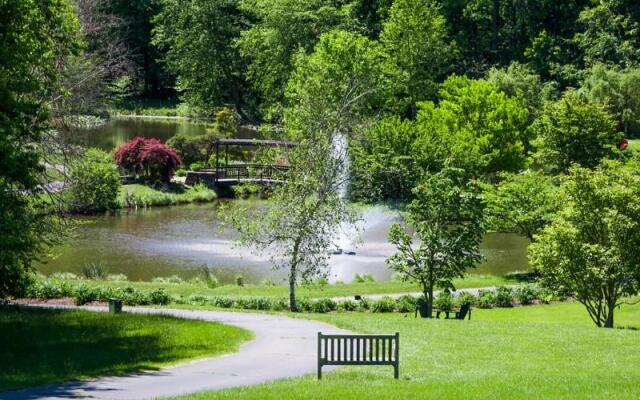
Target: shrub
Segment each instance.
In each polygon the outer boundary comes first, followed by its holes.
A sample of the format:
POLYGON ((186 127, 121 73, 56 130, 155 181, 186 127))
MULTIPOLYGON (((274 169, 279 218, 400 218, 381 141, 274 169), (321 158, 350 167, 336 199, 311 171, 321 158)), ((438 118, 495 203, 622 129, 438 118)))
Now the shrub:
POLYGON ((227 297, 217 296, 212 299, 211 298, 210 304, 216 307, 225 308, 231 308, 235 306, 235 300, 227 297))
POLYGON ((277 286, 277 283, 271 278, 267 278, 263 280, 262 279, 261 284, 263 286, 272 287, 277 286))
POLYGON ((513 295, 513 290, 509 287, 503 286, 496 288, 495 295, 495 306, 500 307, 506 308, 513 307, 514 296, 513 295))
POLYGON ((532 303, 539 295, 539 291, 537 287, 531 284, 527 284, 519 287, 515 291, 515 297, 518 302, 522 305, 527 305, 532 303))
POLYGON ((312 303, 310 299, 308 298, 300 298, 302 299, 298 299, 297 304, 299 311, 310 312, 312 309, 312 303))
POLYGON ((201 267, 200 272, 204 281, 209 288, 213 289, 219 286, 219 281, 212 271, 213 270, 208 267, 205 266, 201 267))
POLYGON ((393 312, 396 306, 396 302, 393 298, 389 297, 383 297, 371 303, 370 310, 375 313, 382 313, 393 312))
POLYGON ((182 168, 178 168, 175 173, 176 176, 181 177, 185 177, 187 172, 186 169, 182 168))
POLYGON ((128 279, 127 275, 123 274, 119 273, 121 274, 111 274, 107 275, 106 279, 109 281, 119 281, 121 282, 128 281, 128 279))
POLYGON ((235 281, 236 285, 241 287, 244 286, 244 278, 242 274, 238 274, 237 276, 236 274, 235 281))
POLYGON ((116 166, 110 159, 108 154, 98 149, 88 149, 81 158, 71 163, 70 168, 70 181, 71 185, 69 203, 72 211, 80 213, 90 213, 101 212, 118 208, 117 196, 121 186, 121 180, 120 175, 116 166))
POLYGON ((365 312, 363 311, 368 311, 370 310, 372 306, 372 302, 370 299, 366 298, 362 298, 358 303, 358 311, 365 312))
POLYGON ((372 274, 365 274, 359 275, 361 274, 355 274, 353 281, 355 283, 370 283, 375 282, 375 279, 372 274))
POLYGON ((174 149, 164 144, 156 139, 148 139, 137 137, 124 144, 117 148, 114 154, 114 159, 117 164, 123 168, 137 175, 142 175, 153 180, 157 180, 167 183, 169 182, 173 173, 182 161, 174 149))
POLYGON ((93 301, 97 301, 96 291, 85 284, 81 284, 75 288, 74 296, 73 297, 76 305, 83 305, 93 301))
POLYGON ((113 297, 116 297, 122 299, 123 303, 127 305, 147 305, 151 304, 150 296, 132 287, 127 287, 123 289, 120 288, 116 289, 116 293, 113 294, 113 297))
POLYGON ((327 299, 319 299, 312 302, 311 307, 311 311, 315 313, 326 313, 331 311, 335 311, 337 308, 337 304, 334 300, 326 298, 327 299))
POLYGON ((100 262, 92 262, 84 265, 82 269, 83 276, 87 279, 94 280, 101 280, 107 278, 108 271, 106 267, 100 262))
POLYGON ((50 279, 64 281, 76 280, 81 279, 79 276, 73 273, 67 272, 54 272, 50 277, 50 279))
POLYGON ((456 303, 459 307, 465 304, 473 305, 476 305, 477 301, 477 298, 472 293, 468 292, 464 291, 466 292, 461 292, 456 298, 456 303))
POLYGON ((475 305, 479 308, 488 309, 495 307, 495 296, 493 292, 489 290, 479 290, 475 305))
POLYGON ((271 309, 274 311, 281 311, 288 310, 289 304, 289 303, 287 298, 279 298, 272 301, 271 309))
POLYGON ((396 300, 396 307, 398 311, 402 313, 413 312, 416 310, 417 302, 417 298, 409 295, 403 295, 396 300))
MULTIPOLYGON (((194 294, 190 296, 189 296, 188 300, 189 304, 200 305, 206 305, 209 299, 205 295, 199 294, 194 294)), ((214 306, 218 306, 218 304, 213 304, 214 306)), ((218 299, 214 298, 214 301, 218 299)))
POLYGON ((337 306, 337 311, 342 312, 352 312, 357 310, 358 308, 358 303, 352 300, 344 300, 346 301, 339 302, 337 306))
POLYGON ((194 171, 199 171, 206 168, 206 164, 202 162, 193 162, 195 163, 191 163, 189 167, 189 170, 194 171))
POLYGON ((151 304, 160 305, 166 305, 170 303, 171 301, 171 296, 168 294, 164 288, 159 288, 154 290, 149 293, 149 300, 151 304))
POLYGON ((449 311, 453 309, 454 305, 453 297, 450 293, 445 291, 446 292, 441 292, 436 298, 434 302, 434 306, 439 309, 445 311, 449 311))

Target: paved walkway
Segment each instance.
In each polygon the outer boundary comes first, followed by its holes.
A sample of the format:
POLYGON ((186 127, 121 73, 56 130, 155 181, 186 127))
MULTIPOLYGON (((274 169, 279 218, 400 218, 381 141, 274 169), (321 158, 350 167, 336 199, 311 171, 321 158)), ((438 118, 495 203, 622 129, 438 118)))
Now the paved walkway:
MULTIPOLYGON (((170 315, 175 317, 213 321, 246 329, 254 333, 256 339, 243 345, 238 353, 211 359, 196 361, 160 370, 119 377, 102 378, 90 381, 72 382, 21 391, 0 393, 0 399, 5 400, 65 399, 78 398, 105 399, 145 399, 186 394, 209 390, 221 389, 262 383, 282 378, 298 376, 316 371, 317 333, 347 333, 332 326, 318 322, 264 314, 206 311, 194 311, 167 309, 132 308, 124 307, 127 312, 170 315)), ((106 311, 101 307, 81 307, 93 311, 106 311)))

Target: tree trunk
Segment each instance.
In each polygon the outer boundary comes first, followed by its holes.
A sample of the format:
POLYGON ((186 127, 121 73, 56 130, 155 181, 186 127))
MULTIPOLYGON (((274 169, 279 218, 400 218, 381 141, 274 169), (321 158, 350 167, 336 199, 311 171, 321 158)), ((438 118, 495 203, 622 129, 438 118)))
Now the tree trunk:
POLYGON ((606 319, 604 323, 604 327, 607 328, 613 328, 614 324, 614 312, 617 299, 615 298, 609 298, 611 299, 607 299, 607 314, 606 319))
POLYGON ((289 307, 291 312, 297 312, 298 310, 296 302, 295 291, 296 280, 297 276, 297 272, 295 264, 292 264, 291 267, 289 277, 289 303, 290 303, 289 307))
POLYGON ((424 284, 423 287, 423 293, 425 297, 426 306, 427 310, 427 318, 432 318, 433 316, 433 285, 428 285, 424 284))

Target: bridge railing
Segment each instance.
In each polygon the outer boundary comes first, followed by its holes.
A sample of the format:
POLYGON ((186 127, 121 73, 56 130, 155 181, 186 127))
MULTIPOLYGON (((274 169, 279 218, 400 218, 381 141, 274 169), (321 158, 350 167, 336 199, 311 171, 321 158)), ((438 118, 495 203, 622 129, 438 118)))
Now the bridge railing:
POLYGON ((285 180, 290 167, 286 166, 265 164, 237 164, 222 166, 212 169, 201 170, 200 172, 213 173, 215 176, 215 180, 228 179, 234 180, 251 179, 285 180))

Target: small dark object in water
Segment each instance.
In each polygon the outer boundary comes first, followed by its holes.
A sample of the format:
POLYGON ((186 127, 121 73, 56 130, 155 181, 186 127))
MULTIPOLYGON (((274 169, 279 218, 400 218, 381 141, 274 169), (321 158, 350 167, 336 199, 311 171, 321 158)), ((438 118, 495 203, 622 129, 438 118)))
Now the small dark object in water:
POLYGON ((349 255, 354 255, 357 253, 354 251, 344 251, 344 254, 349 255))
POLYGON ((341 249, 337 249, 333 251, 330 253, 334 255, 339 255, 343 253, 343 250, 341 249))

